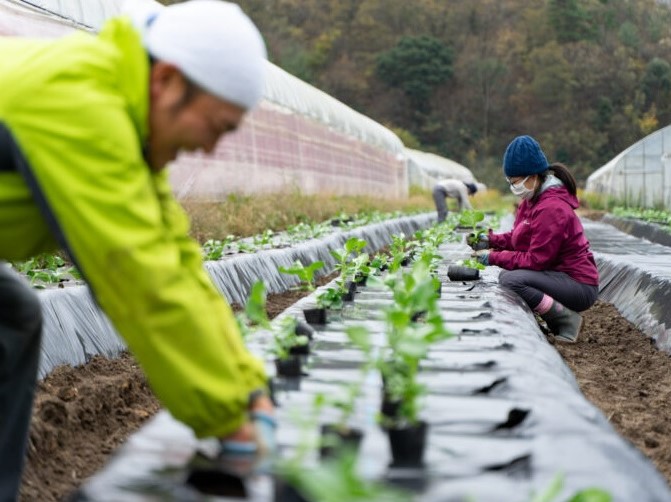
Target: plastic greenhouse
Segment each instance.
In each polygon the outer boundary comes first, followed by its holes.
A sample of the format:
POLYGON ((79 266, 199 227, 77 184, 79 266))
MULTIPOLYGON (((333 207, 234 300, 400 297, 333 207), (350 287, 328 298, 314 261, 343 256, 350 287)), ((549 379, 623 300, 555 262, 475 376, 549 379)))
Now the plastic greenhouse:
POLYGON ((606 164, 591 174, 587 180, 586 191, 604 195, 630 206, 643 207, 671 207, 671 125, 653 133, 626 149, 606 164))
MULTIPOLYGON (((297 189, 305 193, 362 194, 392 197, 406 197, 408 190, 407 167, 402 142, 392 131, 268 62, 268 73, 264 99, 235 134, 227 136, 212 155, 189 154, 181 156, 170 168, 171 181, 178 197, 202 200, 219 200, 229 193, 255 193, 297 189)), ((51 37, 61 36, 77 29, 94 30, 100 27, 105 19, 121 12, 124 0, 0 0, 0 35, 51 37)), ((141 0, 148 4, 154 0, 141 0)))
MULTIPOLYGON (((444 157, 435 154, 413 149, 405 148, 405 154, 408 159, 408 178, 410 186, 418 186, 425 189, 430 190, 437 181, 448 178, 464 181, 476 181, 471 171, 466 167, 456 162, 444 157)), ((482 190, 487 187, 478 182, 478 189, 482 190)))

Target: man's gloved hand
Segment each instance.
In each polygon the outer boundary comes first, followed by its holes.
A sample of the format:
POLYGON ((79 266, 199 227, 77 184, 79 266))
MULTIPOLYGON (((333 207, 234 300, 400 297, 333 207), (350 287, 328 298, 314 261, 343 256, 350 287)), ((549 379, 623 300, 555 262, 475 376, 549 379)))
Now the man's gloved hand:
POLYGON ((255 411, 251 413, 252 423, 254 424, 255 428, 257 442, 261 453, 271 457, 275 455, 277 450, 276 436, 277 422, 273 415, 264 411, 255 411))
POLYGON ((489 265, 489 250, 479 250, 474 252, 471 256, 476 259, 480 263, 484 265, 489 265))
POLYGON ((253 457, 258 456, 270 458, 275 455, 277 447, 275 437, 277 423, 274 417, 274 408, 270 399, 264 394, 259 394, 250 398, 250 421, 245 423, 240 429, 230 436, 221 440, 221 455, 230 456, 248 455, 253 457))
POLYGON ((487 235, 480 235, 479 240, 475 234, 472 233, 467 236, 467 244, 475 251, 484 250, 489 248, 489 240, 487 235))

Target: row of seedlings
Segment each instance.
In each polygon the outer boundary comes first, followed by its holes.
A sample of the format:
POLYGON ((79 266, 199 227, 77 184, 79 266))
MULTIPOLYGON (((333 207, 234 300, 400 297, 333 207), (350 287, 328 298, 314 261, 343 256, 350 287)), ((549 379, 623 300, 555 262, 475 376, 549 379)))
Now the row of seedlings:
MULTIPOLYGON (((351 426, 349 422, 369 372, 378 371, 382 382, 382 396, 378 422, 388 436, 394 467, 416 467, 422 464, 428 426, 419 416, 424 387, 417 379, 421 361, 426 355, 431 345, 451 336, 444 326, 437 303, 442 284, 435 274, 440 258, 437 252, 438 246, 449 236, 454 236, 453 227, 442 225, 416 234, 414 240, 407 240, 402 236, 393 236, 388 256, 381 253, 371 259, 363 250, 367 242, 357 238, 349 239, 342 249, 332 251, 340 275, 330 286, 316 296, 317 308, 323 311, 320 317, 312 317, 311 308, 304 312, 308 321, 325 325, 327 320, 326 312, 338 311, 353 300, 357 286, 368 283, 372 289, 386 289, 392 293, 393 302, 383 310, 385 322, 385 339, 381 346, 374 344, 370 332, 363 326, 350 326, 345 330, 350 344, 360 350, 364 357, 358 378, 344 386, 340 395, 317 394, 310 412, 303 414, 301 430, 317 428, 317 420, 323 410, 328 407, 339 410, 339 418, 333 422, 321 424, 319 445, 309 445, 308 441, 299 446, 292 457, 279 462, 278 471, 285 482, 277 491, 297 489, 310 500, 408 500, 408 495, 362 479, 355 470, 356 453, 364 432, 351 426), (311 449, 317 449, 323 461, 318 467, 307 467, 306 460, 311 449), (333 480, 335 476, 339 483, 322 483, 324 477, 333 480)), ((313 331, 291 316, 282 317, 273 327, 266 318, 262 303, 263 286, 259 284, 253 288, 245 313, 246 318, 272 331, 272 340, 269 350, 273 354, 278 375, 296 378, 304 374, 301 366, 306 360, 313 331)), ((314 291, 314 272, 324 265, 320 262, 304 265, 298 262, 282 271, 298 276, 305 291, 314 291)), ((280 499, 287 500, 285 492, 280 499)))

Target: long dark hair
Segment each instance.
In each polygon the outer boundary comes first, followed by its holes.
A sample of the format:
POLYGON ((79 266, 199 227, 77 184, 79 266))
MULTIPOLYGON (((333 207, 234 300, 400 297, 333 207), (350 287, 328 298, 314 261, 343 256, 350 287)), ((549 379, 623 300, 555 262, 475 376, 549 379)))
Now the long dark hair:
POLYGON ((564 164, 556 162, 550 165, 547 171, 539 174, 540 183, 538 185, 535 193, 532 199, 535 201, 540 194, 541 185, 546 181, 547 176, 551 173, 562 182, 571 195, 576 196, 577 194, 577 184, 575 178, 564 164))

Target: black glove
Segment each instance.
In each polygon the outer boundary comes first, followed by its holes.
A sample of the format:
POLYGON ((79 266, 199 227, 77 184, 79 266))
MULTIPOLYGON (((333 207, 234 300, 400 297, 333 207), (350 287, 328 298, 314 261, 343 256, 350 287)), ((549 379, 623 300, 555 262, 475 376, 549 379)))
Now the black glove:
POLYGON ((475 234, 472 233, 467 236, 467 242, 470 247, 475 251, 489 249, 489 240, 487 235, 481 235, 478 240, 475 234))

